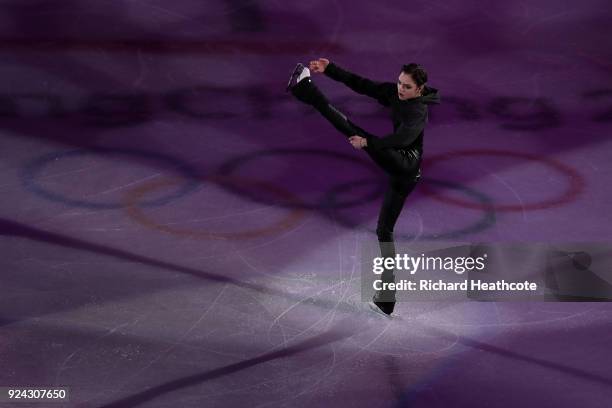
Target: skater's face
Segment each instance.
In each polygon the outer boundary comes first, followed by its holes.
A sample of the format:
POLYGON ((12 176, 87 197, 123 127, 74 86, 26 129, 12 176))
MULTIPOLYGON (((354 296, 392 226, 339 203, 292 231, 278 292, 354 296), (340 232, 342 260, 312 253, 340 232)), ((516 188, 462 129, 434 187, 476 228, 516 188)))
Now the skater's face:
POLYGON ((398 96, 400 100, 406 100, 414 98, 420 96, 423 86, 418 89, 410 75, 403 72, 401 72, 397 82, 398 96))

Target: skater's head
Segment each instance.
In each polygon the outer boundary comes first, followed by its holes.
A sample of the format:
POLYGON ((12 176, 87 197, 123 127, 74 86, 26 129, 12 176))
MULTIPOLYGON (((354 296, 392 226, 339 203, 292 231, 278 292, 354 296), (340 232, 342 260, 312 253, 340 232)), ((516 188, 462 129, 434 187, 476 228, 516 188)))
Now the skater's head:
POLYGON ((400 100, 407 100, 421 96, 425 85, 427 81, 427 72, 419 65, 414 63, 403 65, 397 82, 398 96, 400 100))

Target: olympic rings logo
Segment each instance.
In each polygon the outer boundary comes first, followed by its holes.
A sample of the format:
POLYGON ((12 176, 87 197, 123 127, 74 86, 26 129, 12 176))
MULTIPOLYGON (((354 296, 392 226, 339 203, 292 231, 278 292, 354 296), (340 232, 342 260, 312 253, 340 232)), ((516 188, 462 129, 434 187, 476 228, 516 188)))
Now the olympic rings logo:
MULTIPOLYGON (((309 211, 318 210, 329 215, 333 211, 333 220, 349 228, 357 228, 354 223, 338 214, 335 210, 362 205, 383 196, 381 178, 344 183, 331 188, 317 202, 307 203, 289 191, 266 181, 236 175, 239 167, 254 160, 277 155, 312 155, 344 161, 353 165, 364 166, 371 170, 375 168, 370 163, 352 156, 324 150, 308 149, 275 149, 254 152, 239 156, 219 166, 216 172, 208 176, 202 176, 191 166, 175 158, 157 153, 126 149, 97 148, 92 150, 81 150, 50 154, 38 158, 25 167, 23 175, 24 185, 32 192, 47 199, 73 206, 97 209, 122 209, 135 221, 148 228, 169 234, 197 239, 239 240, 274 234, 296 227, 309 211), (91 202, 76 198, 67 197, 43 187, 39 182, 40 175, 53 163, 60 159, 70 159, 78 156, 93 154, 105 157, 111 155, 129 156, 156 161, 172 169, 179 175, 142 183, 126 192, 118 202, 91 202), (288 212, 284 217, 268 226, 233 232, 197 230, 178 227, 156 221, 143 210, 148 207, 162 206, 193 192, 203 182, 212 182, 227 190, 250 198, 254 201, 287 208, 288 212), (374 188, 363 196, 349 200, 339 200, 338 195, 346 190, 353 190, 353 185, 374 184, 374 188), (174 192, 157 199, 145 198, 167 188, 175 188, 174 192), (249 189, 271 194, 275 198, 266 200, 248 193, 249 189)), ((416 234, 396 234, 396 238, 411 240, 453 238, 485 229, 495 224, 495 211, 522 211, 543 209, 567 203, 575 199, 582 191, 585 183, 582 175, 572 168, 555 160, 525 153, 497 150, 464 150, 437 155, 425 160, 425 165, 430 166, 438 162, 458 157, 497 156, 521 159, 544 164, 566 177, 568 181, 565 191, 557 197, 546 199, 539 202, 516 205, 510 204, 496 204, 484 194, 457 183, 424 177, 420 183, 422 192, 438 201, 470 209, 483 210, 483 217, 472 225, 453 231, 448 231, 435 234, 424 234, 422 230, 416 234), (458 191, 475 200, 474 202, 445 196, 433 190, 432 186, 458 191)))

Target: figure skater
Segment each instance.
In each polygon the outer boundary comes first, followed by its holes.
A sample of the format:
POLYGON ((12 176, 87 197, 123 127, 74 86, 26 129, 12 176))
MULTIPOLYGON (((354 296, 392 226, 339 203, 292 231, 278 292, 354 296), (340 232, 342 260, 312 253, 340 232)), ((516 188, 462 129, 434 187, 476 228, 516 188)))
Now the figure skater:
MULTIPOLYGON (((333 126, 348 138, 348 142, 356 149, 363 149, 379 167, 383 169, 388 176, 388 184, 378 218, 376 231, 382 257, 395 257, 395 250, 393 234, 394 227, 407 197, 416 185, 421 175, 420 168, 423 146, 424 127, 428 119, 428 104, 439 104, 440 100, 438 90, 427 86, 427 72, 420 66, 413 63, 402 66, 397 83, 387 82, 376 82, 359 76, 344 69, 324 58, 309 62, 309 69, 298 63, 291 76, 287 88, 298 100, 312 106, 326 118, 333 126), (341 112, 333 106, 313 82, 310 75, 311 71, 315 73, 323 73, 331 79, 341 82, 356 92, 376 99, 380 104, 391 108, 391 116, 393 124, 393 133, 383 137, 374 136, 353 123, 341 112)), ((382 290, 376 292, 369 305, 375 311, 390 316, 394 309, 396 300, 395 290, 382 290)), ((380 275, 384 285, 395 281, 394 269, 387 269, 380 275)))

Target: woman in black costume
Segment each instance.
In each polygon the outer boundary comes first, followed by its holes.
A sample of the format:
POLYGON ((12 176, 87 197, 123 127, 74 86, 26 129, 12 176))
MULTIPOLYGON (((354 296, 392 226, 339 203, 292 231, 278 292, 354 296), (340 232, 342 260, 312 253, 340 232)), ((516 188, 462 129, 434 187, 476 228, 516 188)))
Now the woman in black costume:
MULTIPOLYGON (((388 184, 380 211, 376 229, 382 257, 395 257, 393 230, 407 197, 416 185, 420 177, 420 167, 423 148, 424 128, 428 118, 428 105, 440 103, 439 90, 427 86, 427 74, 423 68, 415 63, 402 66, 397 82, 376 82, 359 76, 344 69, 324 58, 320 58, 310 62, 308 69, 299 63, 291 75, 287 89, 299 100, 314 107, 318 111, 338 130, 347 137, 352 146, 357 149, 362 149, 388 174, 388 184), (374 136, 354 124, 341 112, 331 104, 313 82, 310 76, 311 72, 324 74, 331 79, 341 82, 356 92, 374 98, 381 104, 391 109, 393 126, 393 133, 383 137, 374 136)), ((373 309, 389 315, 393 312, 396 300, 394 290, 383 290, 376 293, 370 305, 373 309)), ((383 271, 381 278, 384 284, 395 282, 394 269, 383 271)))

